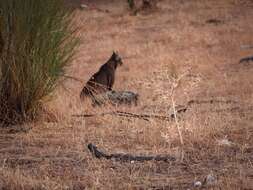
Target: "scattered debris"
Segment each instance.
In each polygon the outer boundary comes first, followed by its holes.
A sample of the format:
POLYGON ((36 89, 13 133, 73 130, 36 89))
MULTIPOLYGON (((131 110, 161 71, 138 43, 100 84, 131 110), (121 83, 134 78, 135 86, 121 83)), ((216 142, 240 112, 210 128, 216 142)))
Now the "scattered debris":
POLYGON ((206 20, 207 25, 208 24, 212 24, 217 25, 225 23, 224 22, 224 21, 217 19, 210 19, 206 20))
POLYGON ((226 136, 224 139, 218 140, 218 145, 223 146, 230 146, 234 144, 234 143, 228 140, 226 136))
POLYGON ((80 4, 80 8, 83 9, 89 8, 88 5, 84 4, 80 4))
POLYGON ((172 156, 167 155, 161 156, 163 155, 149 156, 137 156, 129 154, 118 154, 120 153, 112 154, 107 154, 101 151, 99 151, 97 147, 91 143, 87 146, 92 155, 99 159, 103 158, 107 159, 111 159, 117 161, 121 161, 125 162, 130 161, 130 163, 134 163, 134 161, 141 161, 139 162, 148 161, 163 161, 165 162, 176 161, 176 158, 172 156))
POLYGON ((213 174, 214 173, 211 173, 207 175, 203 181, 204 182, 200 181, 195 181, 193 184, 194 187, 199 189, 199 188, 203 189, 201 188, 213 186, 217 183, 217 179, 216 178, 213 174))
POLYGON ((204 181, 204 185, 208 186, 212 186, 216 184, 217 182, 217 180, 215 176, 211 173, 207 175, 204 181))
POLYGON ((198 187, 198 188, 202 186, 202 183, 199 181, 195 181, 194 183, 194 187, 198 187))

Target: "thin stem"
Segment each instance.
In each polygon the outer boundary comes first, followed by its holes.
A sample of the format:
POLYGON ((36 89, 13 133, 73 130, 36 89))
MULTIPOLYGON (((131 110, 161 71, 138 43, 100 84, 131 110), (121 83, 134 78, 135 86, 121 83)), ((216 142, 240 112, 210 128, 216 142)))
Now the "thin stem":
POLYGON ((171 97, 173 112, 175 121, 177 128, 178 133, 180 138, 180 142, 183 147, 184 143, 180 127, 179 122, 178 124, 177 112, 175 108, 174 95, 174 93, 171 97))

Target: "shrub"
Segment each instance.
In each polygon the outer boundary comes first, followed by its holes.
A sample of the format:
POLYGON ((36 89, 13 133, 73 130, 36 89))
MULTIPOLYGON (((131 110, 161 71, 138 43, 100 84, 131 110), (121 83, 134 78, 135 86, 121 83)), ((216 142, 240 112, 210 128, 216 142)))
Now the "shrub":
POLYGON ((127 0, 128 4, 130 9, 133 10, 135 7, 135 1, 133 0, 127 0))
POLYGON ((0 16, 1 26, 0 30, 5 46, 0 54, 0 122, 6 124, 13 124, 22 122, 36 118, 42 107, 43 103, 55 88, 60 79, 64 74, 64 69, 69 63, 74 54, 77 42, 72 25, 72 11, 66 7, 63 0, 0 0, 0 16))

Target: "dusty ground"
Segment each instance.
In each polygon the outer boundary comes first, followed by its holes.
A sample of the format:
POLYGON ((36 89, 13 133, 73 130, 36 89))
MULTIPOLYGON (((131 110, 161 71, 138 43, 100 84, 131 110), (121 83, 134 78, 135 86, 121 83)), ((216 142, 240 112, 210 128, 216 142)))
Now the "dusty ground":
POLYGON ((83 83, 67 79, 54 95, 54 100, 47 106, 52 112, 52 118, 43 118, 38 122, 21 126, 15 128, 1 130, 0 139, 0 189, 144 189, 197 189, 192 184, 197 181, 204 182, 207 175, 211 174, 216 180, 209 185, 204 183, 203 189, 253 189, 253 74, 253 63, 238 63, 241 58, 253 54, 253 50, 244 47, 253 44, 252 34, 253 30, 253 0, 219 0, 212 1, 194 0, 164 0, 159 2, 157 10, 150 12, 142 12, 134 16, 130 15, 125 1, 104 1, 82 1, 90 7, 76 10, 76 24, 80 26, 81 46, 67 74, 81 79, 83 83), (119 90, 131 90, 140 94, 140 101, 137 107, 122 107, 114 108, 108 107, 97 109, 91 107, 89 101, 79 103, 79 93, 84 83, 108 58, 115 49, 123 56, 124 65, 117 70, 117 77, 114 89, 119 90), (154 119, 147 121, 139 119, 111 116, 91 118, 74 118, 71 114, 104 112, 113 109, 139 113, 148 113, 166 115, 173 101, 177 104, 185 105, 189 100, 197 100, 202 102, 192 104, 185 113, 179 116, 178 125, 173 121, 165 121, 154 119), (129 153, 139 155, 162 154, 174 156, 177 160, 173 162, 157 162, 153 161, 128 163, 94 158, 86 147, 90 141, 106 152, 129 153), (183 146, 179 139, 178 126, 182 134, 183 146), (174 94, 171 95, 172 84, 176 85, 174 94))

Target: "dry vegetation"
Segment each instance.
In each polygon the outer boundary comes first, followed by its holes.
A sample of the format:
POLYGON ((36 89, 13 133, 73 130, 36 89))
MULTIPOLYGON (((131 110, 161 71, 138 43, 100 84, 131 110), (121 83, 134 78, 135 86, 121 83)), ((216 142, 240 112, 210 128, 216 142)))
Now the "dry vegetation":
POLYGON ((46 116, 38 122, 1 130, 0 139, 0 189, 139 189, 194 189, 193 184, 195 180, 203 181, 208 174, 215 176, 217 182, 203 189, 253 189, 253 74, 253 63, 239 64, 240 58, 253 54, 253 49, 242 49, 241 45, 253 45, 252 33, 253 29, 253 2, 249 0, 221 0, 209 1, 197 0, 193 1, 163 0, 158 3, 158 10, 151 13, 140 13, 135 16, 130 16, 125 1, 107 1, 106 3, 101 0, 92 5, 85 1, 89 7, 76 11, 76 23, 81 27, 80 34, 83 40, 78 54, 68 71, 69 75, 82 79, 83 83, 68 79, 55 93, 55 101, 50 103, 47 109, 51 112, 51 116, 46 116), (79 100, 79 94, 83 84, 111 54, 112 50, 118 50, 124 59, 124 65, 117 70, 117 77, 114 89, 121 90, 131 90, 140 94, 140 104, 136 107, 122 107, 116 108, 106 107, 99 109, 92 108, 88 102, 81 104, 79 100), (73 118, 71 114, 84 113, 97 113, 114 109, 138 113, 153 113, 165 116, 172 104, 171 89, 173 84, 177 84, 173 95, 175 104, 185 105, 189 100, 209 101, 191 105, 187 111, 177 119, 184 143, 180 143, 177 127, 175 121, 165 121, 153 119, 149 121, 111 116, 91 118, 73 118), (86 146, 90 141, 106 152, 130 153, 139 155, 158 154, 174 155, 178 161, 168 163, 151 161, 130 163, 96 159, 91 155, 86 146), (220 100, 212 102, 208 100, 220 100))

